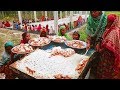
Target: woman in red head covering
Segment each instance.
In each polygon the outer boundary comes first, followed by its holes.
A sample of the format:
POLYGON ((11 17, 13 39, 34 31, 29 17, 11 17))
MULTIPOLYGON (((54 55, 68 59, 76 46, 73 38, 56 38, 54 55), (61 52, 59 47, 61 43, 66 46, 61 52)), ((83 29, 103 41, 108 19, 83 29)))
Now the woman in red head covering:
POLYGON ((47 37, 47 31, 45 27, 43 27, 40 32, 40 37, 47 37))
POLYGON ((37 31, 40 32, 41 28, 41 24, 39 24, 37 28, 37 31))
POLYGON ((100 55, 100 60, 94 67, 94 69, 91 69, 91 73, 93 74, 95 78, 100 79, 120 79, 120 41, 119 43, 120 39, 120 31, 119 24, 120 22, 119 17, 118 17, 114 14, 110 14, 109 16, 108 14, 107 20, 107 24, 106 29, 102 37, 101 42, 98 46, 97 44, 97 51, 100 53, 101 57, 100 55))
POLYGON ((5 25, 4 23, 5 27, 10 27, 10 25, 9 21, 6 21, 5 25))

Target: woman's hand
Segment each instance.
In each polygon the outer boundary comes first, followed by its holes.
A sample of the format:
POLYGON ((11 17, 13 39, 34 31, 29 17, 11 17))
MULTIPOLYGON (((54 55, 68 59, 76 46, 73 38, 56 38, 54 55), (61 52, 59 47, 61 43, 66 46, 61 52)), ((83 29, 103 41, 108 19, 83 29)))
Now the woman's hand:
POLYGON ((96 47, 96 51, 99 52, 100 48, 99 44, 97 44, 96 47))

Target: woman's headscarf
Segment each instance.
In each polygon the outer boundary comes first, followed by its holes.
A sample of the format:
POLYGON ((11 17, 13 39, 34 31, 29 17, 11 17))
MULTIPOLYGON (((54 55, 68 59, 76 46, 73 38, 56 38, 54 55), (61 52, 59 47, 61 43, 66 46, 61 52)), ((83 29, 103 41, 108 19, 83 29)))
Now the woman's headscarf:
POLYGON ((117 14, 111 14, 107 16, 107 18, 109 21, 114 22, 117 16, 115 15, 117 14))
MULTIPOLYGON (((94 18, 91 16, 91 12, 88 18, 87 25, 86 33, 91 37, 97 36, 96 39, 97 39, 102 36, 103 33, 107 24, 107 18, 105 14, 104 13, 100 14, 101 15, 96 18, 94 18)), ((102 11, 101 10, 101 12, 102 12, 102 11)))
POLYGON ((62 36, 61 31, 62 30, 66 28, 64 25, 62 26, 60 26, 58 33, 59 36, 62 36))
MULTIPOLYGON (((111 22, 113 22, 110 28, 110 29, 115 28, 115 26, 119 25, 118 24, 118 20, 116 14, 110 14, 107 16, 107 20, 111 22)), ((103 34, 103 38, 107 36, 106 35, 110 32, 105 31, 104 36, 103 34)))
POLYGON ((46 28, 42 28, 40 31, 40 37, 44 37, 42 35, 42 33, 45 33, 47 36, 47 32, 46 28))
POLYGON ((8 47, 9 46, 14 47, 14 46, 13 42, 9 41, 5 43, 4 47, 8 47))
MULTIPOLYGON (((58 31, 58 36, 62 36, 61 31, 62 30, 66 28, 63 24, 62 27, 61 25, 58 31)), ((64 36, 67 38, 65 39, 72 40, 72 38, 67 34, 69 33, 65 33, 64 36)))
MULTIPOLYGON (((117 47, 119 47, 120 42, 119 44, 120 36, 119 37, 120 32, 119 28, 116 24, 120 23, 120 21, 117 21, 120 19, 118 18, 117 17, 115 14, 111 14, 109 15, 108 15, 107 19, 113 22, 113 23, 109 29, 106 29, 102 37, 103 37, 103 40, 102 45, 105 46, 105 47, 111 49, 109 48, 114 48, 114 46, 117 47)), ((113 49, 112 51, 114 51, 113 49)), ((115 52, 117 52, 116 50, 115 52)), ((118 49, 118 51, 119 51, 119 50, 118 49)))

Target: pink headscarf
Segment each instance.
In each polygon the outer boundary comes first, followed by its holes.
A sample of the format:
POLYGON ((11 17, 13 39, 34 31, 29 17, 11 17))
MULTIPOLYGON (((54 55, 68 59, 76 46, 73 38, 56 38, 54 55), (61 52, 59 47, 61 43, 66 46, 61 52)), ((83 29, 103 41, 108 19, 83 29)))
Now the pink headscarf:
POLYGON ((114 22, 117 16, 115 15, 117 14, 111 14, 107 16, 107 18, 109 21, 114 22))

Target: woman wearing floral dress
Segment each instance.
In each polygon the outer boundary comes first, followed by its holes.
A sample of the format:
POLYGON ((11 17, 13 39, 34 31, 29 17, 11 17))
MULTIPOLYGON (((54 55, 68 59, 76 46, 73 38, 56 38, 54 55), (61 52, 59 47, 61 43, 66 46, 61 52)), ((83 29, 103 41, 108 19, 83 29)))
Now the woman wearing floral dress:
POLYGON ((95 78, 98 79, 120 79, 120 30, 119 26, 120 22, 119 17, 118 17, 114 14, 110 14, 109 16, 108 14, 107 21, 107 25, 104 33, 102 37, 102 40, 100 44, 96 46, 97 50, 100 54, 100 60, 94 67, 94 69, 91 69, 91 73, 94 74, 95 78))

